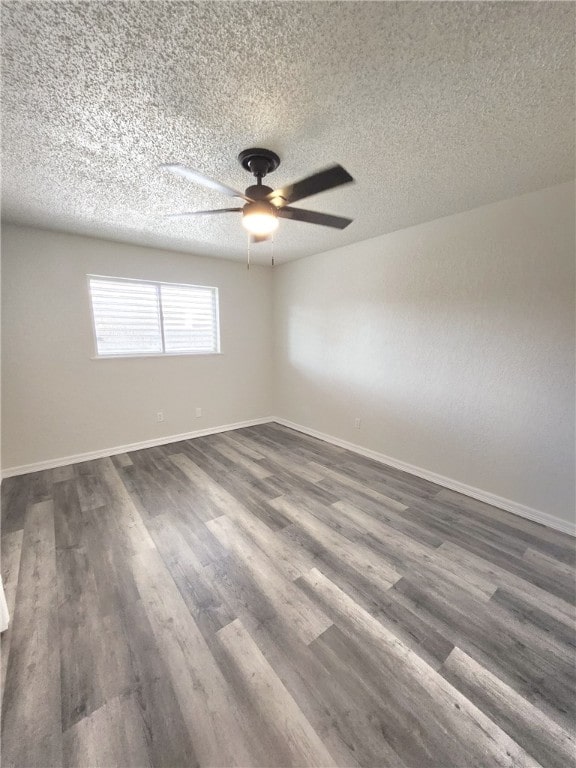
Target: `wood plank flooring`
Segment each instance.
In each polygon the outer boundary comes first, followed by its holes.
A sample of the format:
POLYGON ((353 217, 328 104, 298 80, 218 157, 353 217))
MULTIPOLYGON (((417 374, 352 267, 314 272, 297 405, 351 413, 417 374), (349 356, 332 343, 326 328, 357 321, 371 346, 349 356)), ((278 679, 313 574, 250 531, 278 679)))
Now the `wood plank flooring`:
POLYGON ((487 768, 509 766, 564 768, 575 764, 576 661, 574 539, 284 427, 268 424, 4 480, 2 487, 2 574, 12 615, 11 627, 2 637, 2 766, 22 768, 61 766, 76 768, 275 766, 372 766, 376 768, 487 768))

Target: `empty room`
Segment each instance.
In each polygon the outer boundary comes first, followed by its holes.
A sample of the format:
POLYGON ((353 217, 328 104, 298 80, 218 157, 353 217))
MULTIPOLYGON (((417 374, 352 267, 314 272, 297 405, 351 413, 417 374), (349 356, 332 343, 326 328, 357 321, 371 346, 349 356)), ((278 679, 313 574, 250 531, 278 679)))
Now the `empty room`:
POLYGON ((2 163, 1 284, 1 762, 8 768, 576 768, 576 418, 575 184, 576 2, 379 2, 116 0, 0 0, 2 163))

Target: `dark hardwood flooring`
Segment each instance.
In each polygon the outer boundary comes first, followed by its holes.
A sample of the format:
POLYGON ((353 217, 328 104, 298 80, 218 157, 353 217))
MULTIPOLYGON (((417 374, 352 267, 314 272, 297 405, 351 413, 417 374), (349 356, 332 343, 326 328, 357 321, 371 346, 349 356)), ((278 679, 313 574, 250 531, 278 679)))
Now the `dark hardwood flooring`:
POLYGON ((395 768, 529 766, 568 768, 575 760, 575 539, 272 423, 9 479, 3 482, 2 574, 14 620, 2 639, 3 714, 2 765, 22 767, 231 766, 367 766, 395 768))

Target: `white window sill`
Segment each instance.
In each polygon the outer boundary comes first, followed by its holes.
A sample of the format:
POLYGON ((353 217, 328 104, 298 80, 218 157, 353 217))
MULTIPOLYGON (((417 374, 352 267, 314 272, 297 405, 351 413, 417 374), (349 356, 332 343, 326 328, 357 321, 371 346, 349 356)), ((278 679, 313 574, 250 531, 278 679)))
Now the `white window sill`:
POLYGON ((90 358, 93 360, 115 360, 122 359, 145 358, 187 357, 206 357, 221 356, 223 352, 174 352, 172 353, 143 353, 114 355, 95 355, 90 358))

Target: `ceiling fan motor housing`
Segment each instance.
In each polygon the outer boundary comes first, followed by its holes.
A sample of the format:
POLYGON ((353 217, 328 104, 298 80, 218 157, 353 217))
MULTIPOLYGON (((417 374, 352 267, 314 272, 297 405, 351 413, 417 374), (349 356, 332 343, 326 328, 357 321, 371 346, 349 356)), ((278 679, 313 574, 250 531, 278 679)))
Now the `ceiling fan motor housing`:
POLYGON ((248 187, 245 191, 245 196, 253 200, 262 200, 267 197, 267 195, 273 191, 269 186, 259 184, 261 185, 253 185, 248 187))

